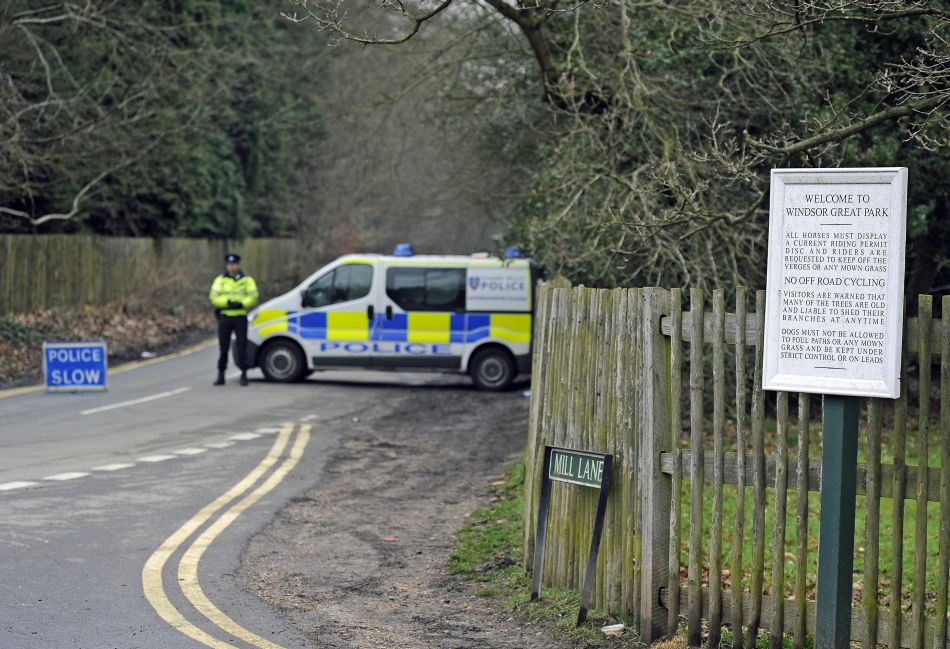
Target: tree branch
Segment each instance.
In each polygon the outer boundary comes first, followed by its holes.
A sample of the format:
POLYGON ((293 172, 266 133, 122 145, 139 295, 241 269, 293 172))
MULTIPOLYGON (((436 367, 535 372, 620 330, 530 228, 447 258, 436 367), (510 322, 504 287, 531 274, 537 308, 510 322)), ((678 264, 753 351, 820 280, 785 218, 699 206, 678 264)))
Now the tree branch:
POLYGON ((728 47, 741 46, 747 46, 755 42, 801 30, 814 25, 819 25, 827 21, 858 22, 873 23, 890 20, 897 20, 910 17, 931 16, 944 20, 950 20, 950 12, 932 8, 919 8, 886 12, 862 14, 858 13, 833 13, 829 11, 810 19, 792 22, 777 22, 772 25, 768 32, 753 36, 747 39, 739 39, 728 43, 728 47))
POLYGON ((772 145, 752 138, 748 131, 743 132, 744 139, 750 146, 770 153, 787 155, 801 152, 828 143, 837 142, 870 129, 881 123, 918 113, 936 110, 950 100, 950 95, 940 94, 920 101, 889 108, 874 114, 849 126, 819 134, 784 146, 772 145))
POLYGON ((399 37, 391 39, 382 39, 374 37, 358 36, 343 29, 340 22, 321 17, 311 10, 307 9, 307 17, 302 18, 282 12, 281 14, 284 18, 296 23, 304 22, 310 18, 322 29, 328 30, 347 40, 366 45, 397 45, 405 43, 418 33, 423 23, 433 18, 443 11, 455 1, 453 0, 444 0, 428 14, 417 17, 412 14, 403 7, 400 14, 412 23, 410 30, 405 34, 399 37))
POLYGON ((539 66, 544 86, 544 97, 556 105, 563 108, 566 104, 564 98, 558 91, 559 71, 548 41, 542 31, 543 21, 535 21, 530 9, 526 10, 514 7, 503 0, 483 0, 490 6, 497 11, 505 18, 517 25, 525 37, 539 66))
POLYGON ((36 226, 52 220, 68 220, 73 218, 79 212, 80 206, 86 195, 93 187, 104 179, 109 175, 132 162, 132 159, 117 166, 107 169, 99 174, 84 186, 73 198, 71 210, 65 213, 52 213, 37 217, 32 217, 29 213, 11 208, 0 206, 0 213, 3 213, 24 218, 28 220, 32 225, 36 226))
POLYGON ((185 122, 174 129, 160 133, 147 145, 142 148, 133 156, 104 170, 83 186, 73 198, 70 211, 63 213, 51 213, 36 217, 31 216, 28 212, 8 207, 0 206, 0 213, 23 218, 29 221, 34 227, 53 220, 70 220, 78 214, 82 203, 86 196, 93 188, 110 175, 137 162, 158 145, 168 134, 188 129, 203 109, 203 104, 198 104, 185 122))

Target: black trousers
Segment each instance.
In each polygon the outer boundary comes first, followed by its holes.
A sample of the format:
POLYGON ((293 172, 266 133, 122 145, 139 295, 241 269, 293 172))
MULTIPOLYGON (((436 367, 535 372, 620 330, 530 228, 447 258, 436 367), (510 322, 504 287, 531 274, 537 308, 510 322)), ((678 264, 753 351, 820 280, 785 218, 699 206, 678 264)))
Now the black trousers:
POLYGON ((236 338, 236 352, 238 359, 238 365, 241 370, 246 370, 247 332, 248 325, 247 316, 227 316, 218 314, 219 353, 218 370, 222 372, 226 370, 232 331, 236 338))

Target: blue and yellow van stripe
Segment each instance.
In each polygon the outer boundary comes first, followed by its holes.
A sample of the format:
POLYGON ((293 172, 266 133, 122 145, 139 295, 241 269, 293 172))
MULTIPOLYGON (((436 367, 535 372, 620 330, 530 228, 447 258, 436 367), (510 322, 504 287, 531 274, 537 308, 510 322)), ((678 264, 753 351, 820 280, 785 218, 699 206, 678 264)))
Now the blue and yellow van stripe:
POLYGON ((284 310, 260 309, 251 324, 263 338, 276 333, 288 330, 288 314, 293 313, 284 310))
POLYGON ((371 329, 370 321, 363 312, 316 312, 300 313, 293 311, 261 310, 252 324, 261 336, 266 337, 285 331, 310 340, 330 340, 444 343, 473 343, 488 338, 514 343, 531 343, 531 313, 520 313, 467 314, 434 312, 395 313, 390 320, 377 313, 371 329))

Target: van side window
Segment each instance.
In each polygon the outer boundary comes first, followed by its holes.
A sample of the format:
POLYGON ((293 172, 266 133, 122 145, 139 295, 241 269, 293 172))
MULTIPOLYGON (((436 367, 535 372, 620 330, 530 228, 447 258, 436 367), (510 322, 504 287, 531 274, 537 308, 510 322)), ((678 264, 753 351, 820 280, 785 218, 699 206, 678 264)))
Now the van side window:
POLYGON ((389 298, 405 311, 460 311, 465 309, 465 269, 444 268, 389 268, 387 272, 386 292, 389 298))
POLYGON ((367 297, 371 289, 373 268, 369 265, 363 264, 345 264, 321 276, 308 286, 303 306, 317 308, 367 297))

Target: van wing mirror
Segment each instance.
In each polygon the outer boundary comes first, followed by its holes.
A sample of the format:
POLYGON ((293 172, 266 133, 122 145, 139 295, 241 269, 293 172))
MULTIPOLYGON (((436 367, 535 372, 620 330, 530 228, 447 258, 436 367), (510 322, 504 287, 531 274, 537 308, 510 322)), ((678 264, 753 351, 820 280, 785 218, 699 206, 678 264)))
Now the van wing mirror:
POLYGON ((308 292, 305 290, 300 291, 301 299, 301 308, 307 308, 309 305, 308 292))

